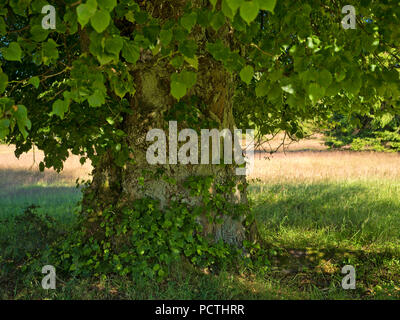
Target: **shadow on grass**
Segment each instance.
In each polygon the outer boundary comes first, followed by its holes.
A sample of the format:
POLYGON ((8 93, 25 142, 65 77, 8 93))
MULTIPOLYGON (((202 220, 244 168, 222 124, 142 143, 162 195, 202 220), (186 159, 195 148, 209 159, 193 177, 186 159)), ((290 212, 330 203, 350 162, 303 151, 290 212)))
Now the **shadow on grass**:
POLYGON ((324 283, 325 275, 335 275, 340 278, 340 269, 347 264, 354 265, 365 288, 378 282, 389 283, 394 280, 400 282, 400 201, 398 191, 399 186, 389 182, 372 183, 360 182, 317 182, 311 183, 256 185, 250 186, 250 194, 254 201, 254 208, 262 237, 266 240, 264 246, 271 249, 271 265, 279 272, 290 276, 303 274, 311 276, 308 280, 319 286, 324 283))

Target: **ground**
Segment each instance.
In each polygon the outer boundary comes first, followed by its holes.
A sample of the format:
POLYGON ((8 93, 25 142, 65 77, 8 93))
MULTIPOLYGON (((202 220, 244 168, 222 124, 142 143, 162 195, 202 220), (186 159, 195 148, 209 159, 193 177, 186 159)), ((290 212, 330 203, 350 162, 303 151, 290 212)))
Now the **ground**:
MULTIPOLYGON (((57 290, 48 292, 42 289, 40 285, 42 276, 39 269, 36 281, 25 282, 18 278, 18 272, 0 272, 0 298, 19 299, 49 298, 54 299, 153 299, 326 299, 381 299, 400 298, 400 155, 394 154, 327 150, 319 136, 291 144, 285 152, 281 150, 272 155, 260 151, 256 153, 254 170, 250 178, 250 193, 264 245, 268 250, 264 268, 245 270, 239 274, 226 271, 214 274, 208 270, 194 270, 190 265, 182 264, 171 266, 171 275, 168 280, 160 284, 118 277, 103 279, 59 279, 57 290), (357 290, 344 290, 341 286, 341 268, 348 263, 356 268, 357 290)), ((90 164, 80 165, 79 160, 73 157, 67 161, 64 172, 58 174, 49 170, 41 174, 37 168, 42 156, 39 152, 29 153, 16 160, 11 147, 0 145, 0 245, 8 242, 3 240, 12 237, 13 217, 22 213, 27 206, 34 204, 41 207, 36 210, 53 216, 67 226, 72 220, 82 193, 75 187, 76 178, 89 178, 90 164)), ((278 138, 272 141, 272 146, 280 144, 278 138)), ((0 253, 11 248, 1 248, 0 253)))

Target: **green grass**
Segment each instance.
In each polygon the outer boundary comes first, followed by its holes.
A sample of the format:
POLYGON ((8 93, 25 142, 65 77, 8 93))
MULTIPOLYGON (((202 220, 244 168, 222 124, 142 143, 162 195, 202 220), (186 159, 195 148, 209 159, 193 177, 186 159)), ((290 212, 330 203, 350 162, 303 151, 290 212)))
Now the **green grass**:
POLYGON ((77 209, 77 204, 81 199, 81 191, 72 184, 61 181, 56 176, 51 179, 45 179, 43 174, 39 172, 34 172, 26 170, 6 170, 2 169, 0 172, 0 219, 11 218, 23 212, 25 208, 33 204, 39 207, 37 211, 41 213, 48 213, 53 217, 65 223, 70 223, 73 216, 73 211, 77 209))
MULTIPOLYGON (((42 291, 40 284, 42 277, 40 270, 29 280, 22 278, 17 270, 0 273, 0 298, 16 299, 212 299, 400 299, 400 181, 365 180, 342 182, 331 181, 308 183, 262 183, 252 184, 249 189, 268 261, 267 269, 254 269, 240 268, 241 272, 223 271, 216 274, 196 269, 184 262, 171 266, 170 276, 162 283, 150 283, 143 280, 120 277, 81 279, 61 277, 56 291, 42 291), (341 286, 341 268, 347 264, 355 265, 357 274, 357 290, 343 290, 341 286)), ((48 213, 65 226, 73 221, 73 213, 81 196, 80 191, 71 186, 54 183, 45 185, 31 184, 5 185, 0 183, 0 247, 15 230, 13 216, 22 213, 24 208, 31 204, 39 205, 42 213, 48 213)), ((3 253, 8 248, 0 248, 3 253)))
POLYGON ((258 217, 260 227, 265 238, 279 246, 303 247, 308 246, 318 247, 325 246, 350 246, 360 248, 364 246, 384 247, 400 246, 400 182, 386 181, 361 180, 359 181, 343 182, 329 181, 325 182, 281 184, 259 184, 250 186, 250 193, 255 204, 254 208, 258 217))

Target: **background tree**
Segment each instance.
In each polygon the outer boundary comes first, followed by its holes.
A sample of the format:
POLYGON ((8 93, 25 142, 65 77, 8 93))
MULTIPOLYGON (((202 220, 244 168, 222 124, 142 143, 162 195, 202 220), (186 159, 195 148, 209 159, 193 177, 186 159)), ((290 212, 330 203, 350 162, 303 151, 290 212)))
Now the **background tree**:
POLYGON ((163 208, 172 208, 176 202, 189 204, 197 209, 202 235, 240 247, 250 233, 242 204, 246 204, 245 179, 234 176, 234 165, 148 165, 145 156, 149 144, 145 138, 150 128, 167 128, 168 120, 178 120, 178 128, 256 128, 259 137, 282 130, 293 136, 302 137, 301 121, 318 118, 325 119, 334 111, 379 109, 384 101, 390 113, 397 114, 399 107, 399 72, 392 67, 399 61, 398 50, 400 8, 397 1, 381 1, 365 0, 353 3, 357 13, 357 28, 345 30, 341 27, 342 8, 348 1, 211 0, 135 1, 121 0, 53 1, 56 11, 56 29, 43 30, 42 25, 44 0, 2 0, 0 4, 1 67, 0 76, 0 138, 17 146, 17 156, 35 146, 44 151, 46 157, 39 167, 61 170, 69 152, 81 156, 82 162, 90 159, 94 167, 93 178, 83 200, 88 224, 86 228, 92 232, 104 222, 101 213, 108 208, 133 208, 135 200, 150 198, 158 200, 163 208), (207 207, 208 195, 212 195, 215 207, 207 207), (192 177, 204 177, 202 184, 192 177))

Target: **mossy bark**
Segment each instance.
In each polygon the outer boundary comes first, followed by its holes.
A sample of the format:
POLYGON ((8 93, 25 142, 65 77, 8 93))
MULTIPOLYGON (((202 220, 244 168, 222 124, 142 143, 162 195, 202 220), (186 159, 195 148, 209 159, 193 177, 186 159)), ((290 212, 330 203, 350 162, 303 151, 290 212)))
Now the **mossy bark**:
MULTIPOLYGON (((215 176, 215 182, 223 184, 228 181, 234 179, 237 185, 246 183, 245 177, 235 175, 235 167, 231 165, 184 165, 180 164, 150 165, 146 159, 146 151, 151 143, 146 142, 146 133, 153 128, 166 129, 168 124, 164 116, 175 105, 176 101, 170 94, 170 82, 171 74, 176 71, 170 64, 146 52, 142 52, 140 60, 131 71, 132 75, 135 80, 136 94, 130 97, 130 105, 133 113, 125 118, 123 130, 129 135, 128 143, 132 151, 131 157, 134 161, 123 168, 116 167, 108 154, 94 170, 92 183, 86 194, 84 203, 92 207, 96 201, 101 207, 108 204, 123 205, 129 205, 132 201, 145 197, 150 197, 160 201, 161 206, 168 206, 173 199, 181 198, 193 205, 199 205, 199 199, 195 199, 189 196, 188 191, 183 186, 183 182, 190 176, 215 176), (177 184, 171 184, 155 174, 160 168, 165 175, 175 180, 177 184)), ((204 47, 213 35, 199 28, 193 32, 200 50, 196 85, 191 89, 187 96, 196 95, 207 107, 206 116, 218 122, 218 129, 229 129, 233 131, 235 125, 232 110, 232 103, 234 91, 234 78, 220 63, 215 61, 206 51, 204 47)), ((245 216, 234 219, 230 216, 222 216, 222 224, 210 224, 205 217, 200 217, 199 223, 203 224, 204 234, 212 236, 216 241, 221 239, 227 243, 241 246, 246 236, 246 231, 243 224, 245 216)), ((153 11, 153 15, 177 15, 186 1, 178 1, 173 7, 165 1, 159 1, 158 9, 153 11)), ((225 195, 227 201, 238 204, 247 202, 245 189, 241 191, 237 189, 234 193, 225 195)), ((187 124, 178 122, 178 129, 188 128, 187 124)), ((223 31, 226 35, 226 41, 229 42, 229 27, 223 31)), ((203 5, 203 1, 194 1, 199 5, 203 5)), ((214 188, 209 192, 216 192, 214 188)), ((217 210, 214 214, 218 215, 217 210)))

